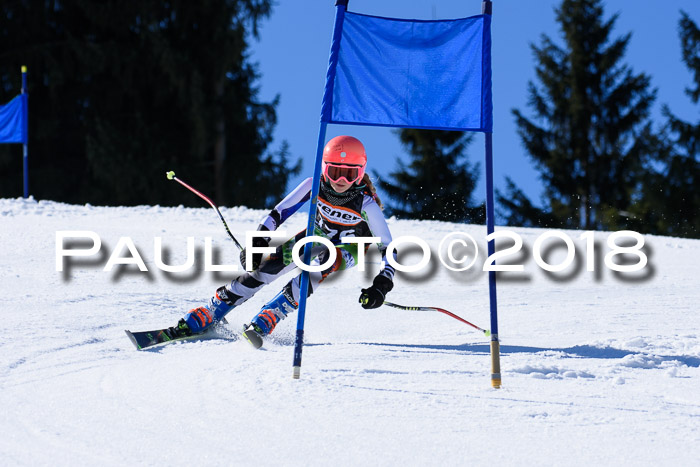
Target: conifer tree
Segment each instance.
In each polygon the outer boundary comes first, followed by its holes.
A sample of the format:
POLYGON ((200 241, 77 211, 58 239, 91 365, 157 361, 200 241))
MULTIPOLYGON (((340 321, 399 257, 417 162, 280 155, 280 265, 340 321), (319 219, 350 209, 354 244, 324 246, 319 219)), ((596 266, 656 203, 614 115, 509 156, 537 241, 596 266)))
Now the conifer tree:
MULTIPOLYGON (((661 169, 651 174, 648 181, 644 186, 644 210, 639 214, 651 228, 653 233, 677 236, 700 238, 700 120, 694 123, 684 121, 674 115, 668 106, 664 106, 663 112, 668 121, 667 126, 671 139, 672 148, 661 169)), ((698 104, 700 97, 700 31, 697 25, 685 12, 681 12, 679 27, 683 60, 692 74, 692 86, 684 90, 694 104, 698 104)))
POLYGON ((478 164, 471 165, 466 159, 465 151, 474 136, 463 132, 432 130, 403 129, 398 131, 400 139, 412 159, 408 165, 398 160, 399 168, 390 174, 391 181, 379 178, 379 185, 388 195, 391 201, 387 203, 389 213, 401 218, 442 220, 446 221, 479 223, 484 222, 485 216, 483 206, 474 206, 472 197, 478 176, 478 164))
MULTIPOLYGON (((260 208, 284 194, 288 177, 299 170, 299 164, 289 166, 289 154, 284 144, 271 151, 276 101, 260 103, 255 85, 259 75, 249 58, 249 39, 256 36, 259 22, 271 13, 272 0, 205 0, 194 2, 183 0, 143 0, 138 2, 75 0, 0 3, 0 103, 10 99, 19 91, 18 72, 20 65, 28 65, 30 157, 30 187, 36 197, 79 203, 122 204, 183 204, 199 206, 202 202, 163 177, 171 169, 224 204, 243 204, 260 208)), ((0 149, 0 196, 17 196, 15 184, 21 176, 21 158, 7 146, 0 149)))
POLYGON ((650 78, 642 73, 636 74, 622 61, 632 34, 615 38, 611 36, 618 15, 605 20, 602 0, 564 0, 555 11, 562 35, 562 46, 543 34, 540 45, 531 45, 536 61, 537 85, 529 82, 529 106, 535 116, 529 119, 518 109, 513 110, 519 133, 527 152, 535 163, 543 185, 547 205, 541 211, 535 208, 513 184, 507 194, 498 194, 499 203, 506 208, 507 223, 527 215, 525 224, 555 227, 614 230, 630 226, 630 209, 638 201, 641 184, 651 159, 658 154, 659 142, 651 127, 649 116, 656 92, 650 88, 650 78))

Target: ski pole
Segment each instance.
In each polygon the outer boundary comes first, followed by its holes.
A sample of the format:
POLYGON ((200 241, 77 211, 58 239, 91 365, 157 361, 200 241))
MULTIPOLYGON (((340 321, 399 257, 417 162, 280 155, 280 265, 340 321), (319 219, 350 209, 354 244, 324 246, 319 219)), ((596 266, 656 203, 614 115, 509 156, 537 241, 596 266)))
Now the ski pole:
POLYGON ((206 201, 211 207, 215 209, 219 216, 228 234, 233 241, 239 249, 243 250, 243 248, 231 232, 224 218, 219 210, 215 204, 206 196, 183 181, 176 177, 174 171, 170 171, 165 174, 169 180, 174 180, 198 196, 206 201))
POLYGON ((481 328, 447 310, 441 308, 435 307, 421 307, 405 306, 386 301, 384 301, 383 304, 391 307, 403 310, 412 311, 437 311, 443 313, 460 321, 478 330, 483 332, 485 336, 490 336, 490 331, 481 328))

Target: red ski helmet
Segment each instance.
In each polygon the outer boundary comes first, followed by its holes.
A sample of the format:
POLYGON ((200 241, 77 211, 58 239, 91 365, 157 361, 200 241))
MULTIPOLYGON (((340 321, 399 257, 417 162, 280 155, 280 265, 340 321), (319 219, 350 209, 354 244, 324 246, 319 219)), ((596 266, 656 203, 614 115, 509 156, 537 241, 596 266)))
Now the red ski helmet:
POLYGON ((323 154, 322 171, 324 176, 327 180, 335 182, 343 179, 348 183, 354 183, 362 179, 364 174, 367 160, 364 146, 358 139, 351 136, 342 135, 333 138, 328 142, 324 148, 323 154))

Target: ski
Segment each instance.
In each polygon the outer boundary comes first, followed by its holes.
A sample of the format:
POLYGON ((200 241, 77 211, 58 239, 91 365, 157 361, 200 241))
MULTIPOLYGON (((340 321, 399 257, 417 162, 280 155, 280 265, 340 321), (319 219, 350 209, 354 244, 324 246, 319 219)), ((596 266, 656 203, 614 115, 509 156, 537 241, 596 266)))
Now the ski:
POLYGON ((243 335, 250 344, 256 349, 261 348, 263 344, 263 340, 261 335, 257 332, 255 330, 252 325, 244 326, 243 335))
MULTIPOLYGON (((214 329, 219 328, 221 324, 228 324, 228 322, 224 317, 220 322, 201 333, 184 336, 178 336, 173 328, 166 328, 157 330, 132 332, 128 330, 124 331, 138 351, 158 345, 171 342, 192 340, 203 339, 207 339, 211 337, 216 337, 216 333, 212 332, 214 329)), ((224 334, 231 333, 226 331, 224 334)))
POLYGON ((204 337, 205 333, 197 334, 193 334, 189 336, 179 336, 175 335, 171 328, 167 328, 157 330, 132 332, 128 330, 124 331, 134 345, 137 350, 141 350, 162 344, 178 341, 182 341, 195 339, 204 337))

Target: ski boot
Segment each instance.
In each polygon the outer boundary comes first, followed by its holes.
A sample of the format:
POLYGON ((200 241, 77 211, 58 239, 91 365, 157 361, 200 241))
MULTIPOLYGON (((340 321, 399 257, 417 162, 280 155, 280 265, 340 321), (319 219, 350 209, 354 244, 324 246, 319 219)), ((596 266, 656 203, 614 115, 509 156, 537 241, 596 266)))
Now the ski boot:
POLYGON ((235 300, 239 297, 226 290, 226 286, 221 286, 216 292, 207 305, 198 307, 191 310, 187 313, 183 320, 187 328, 191 334, 199 334, 204 332, 223 319, 226 314, 234 307, 235 300))
POLYGON ((262 307, 258 313, 253 319, 250 324, 244 326, 243 336, 257 349, 261 347, 263 343, 263 337, 269 335, 280 321, 286 317, 288 313, 295 311, 298 307, 298 303, 294 300, 288 287, 286 287, 275 296, 275 297, 262 307))

